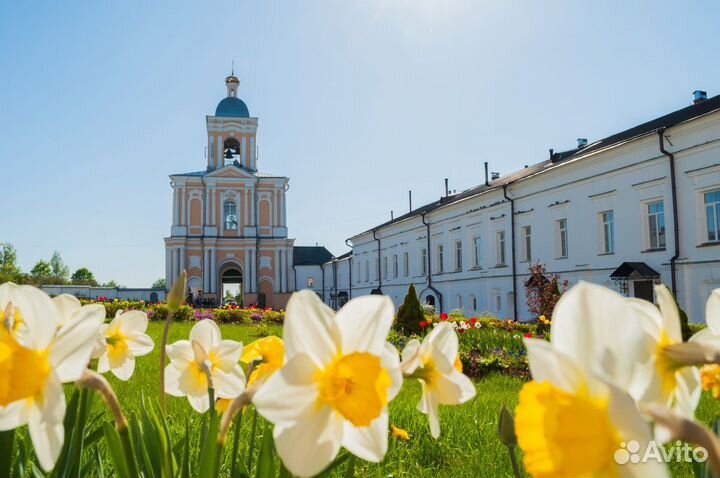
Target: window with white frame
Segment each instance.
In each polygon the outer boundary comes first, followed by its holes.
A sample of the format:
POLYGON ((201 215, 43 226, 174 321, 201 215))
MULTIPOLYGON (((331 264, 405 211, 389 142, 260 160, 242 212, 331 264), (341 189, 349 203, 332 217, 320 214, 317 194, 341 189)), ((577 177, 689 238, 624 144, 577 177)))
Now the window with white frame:
POLYGON ((720 190, 705 192, 703 195, 706 220, 707 236, 707 242, 716 242, 720 241, 720 190))
POLYGON ((480 235, 473 238, 473 267, 480 267, 482 258, 482 248, 481 250, 482 244, 480 235))
POLYGON ((556 233, 557 237, 556 242, 557 243, 556 250, 557 258, 568 258, 568 242, 567 219, 565 218, 554 221, 556 222, 556 233))
POLYGON ((393 255, 393 278, 397 278, 399 274, 398 256, 396 255, 397 254, 393 255))
POLYGON ((236 206, 235 201, 228 200, 224 202, 223 210, 224 208, 224 226, 225 230, 237 230, 238 226, 236 206))
POLYGON ((647 216, 648 238, 648 245, 650 249, 664 249, 666 246, 666 233, 664 211, 664 201, 660 200, 661 201, 655 201, 647 204, 647 216))
POLYGON ((409 253, 404 251, 403 256, 403 276, 408 278, 409 274, 409 253))
POLYGON ((501 300, 502 300, 500 295, 499 294, 495 296, 495 301, 496 311, 499 312, 501 311, 502 305, 501 300))
POLYGON ((421 275, 427 275, 427 249, 423 247, 420 251, 420 263, 421 275))
POLYGON ((503 266, 506 264, 505 243, 505 231, 501 230, 496 232, 496 262, 498 266, 503 266))
POLYGON ((463 307, 463 299, 461 294, 457 294, 456 299, 457 307, 458 309, 462 309, 463 307))
POLYGON ((462 241, 460 240, 456 240, 455 243, 455 270, 457 271, 461 271, 463 267, 462 260, 462 241))
POLYGON ((380 267, 381 265, 380 260, 378 257, 375 261, 376 265, 375 270, 376 274, 375 275, 375 280, 380 280, 380 267))
POLYGON ((382 262, 383 267, 382 271, 384 280, 385 279, 387 279, 388 275, 388 260, 387 256, 383 256, 382 261, 383 259, 383 264, 382 262))
POLYGON ((443 273, 444 271, 444 248, 443 244, 439 244, 436 246, 437 256, 437 264, 436 269, 437 273, 443 273))
POLYGON ((365 263, 365 282, 369 282, 370 278, 370 271, 369 260, 366 260, 365 263))
POLYGON ((470 299, 472 310, 474 312, 476 312, 478 307, 477 304, 477 299, 475 295, 473 294, 471 294, 470 299))
POLYGON ((522 244, 521 257, 521 261, 528 262, 532 261, 532 244, 531 238, 532 234, 532 230, 530 225, 521 227, 521 238, 522 244))
MULTIPOLYGON (((356 283, 362 282, 361 281, 361 268, 359 263, 357 264, 356 265, 356 271, 357 269, 356 276, 356 283)), ((354 259, 353 262, 354 263, 355 263, 354 259)))
POLYGON ((602 243, 601 252, 607 254, 614 253, 614 210, 607 210, 609 211, 604 211, 599 214, 602 234, 602 243))

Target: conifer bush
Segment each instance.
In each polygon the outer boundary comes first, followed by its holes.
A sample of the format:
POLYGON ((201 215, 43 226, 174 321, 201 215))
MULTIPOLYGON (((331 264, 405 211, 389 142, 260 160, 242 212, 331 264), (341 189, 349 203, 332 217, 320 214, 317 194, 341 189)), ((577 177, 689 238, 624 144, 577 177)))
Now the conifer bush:
POLYGON ((415 287, 412 283, 409 287, 403 303, 398 310, 395 326, 398 330, 408 334, 419 334, 421 331, 420 323, 424 320, 424 312, 417 295, 415 287))

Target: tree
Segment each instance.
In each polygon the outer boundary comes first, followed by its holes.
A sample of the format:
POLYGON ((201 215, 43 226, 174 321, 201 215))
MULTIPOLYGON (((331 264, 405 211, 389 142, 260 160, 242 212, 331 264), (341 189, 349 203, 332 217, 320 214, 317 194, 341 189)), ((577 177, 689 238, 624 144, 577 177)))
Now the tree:
POLYGON ((9 243, 0 243, 0 283, 10 281, 17 282, 21 275, 21 271, 17 264, 17 254, 13 245, 9 243))
POLYGON ((403 303, 398 310, 397 317, 395 324, 396 329, 398 329, 406 333, 421 333, 421 328, 420 324, 424 319, 424 313, 416 292, 414 285, 410 284, 403 303))
POLYGON ((72 274, 71 281, 74 284, 81 285, 85 285, 96 286, 97 282, 95 278, 93 273, 86 267, 82 267, 77 270, 72 274))
POLYGON ((65 284, 69 281, 70 275, 69 267, 65 264, 59 252, 55 250, 50 260, 50 265, 52 270, 51 274, 52 278, 56 283, 61 284, 65 284))
POLYGON ((31 281, 36 284, 40 284, 44 283, 48 281, 52 275, 52 270, 51 266, 49 262, 41 259, 35 264, 30 273, 31 281))
POLYGON ((164 278, 159 278, 153 283, 151 287, 154 289, 161 289, 166 290, 167 288, 166 279, 164 278))
MULTIPOLYGON (((550 322, 555 306, 563 293, 567 290, 569 283, 567 280, 561 280, 559 274, 547 274, 545 265, 538 261, 529 267, 530 276, 524 283, 525 288, 526 302, 531 315, 536 319, 543 316, 550 322)), ((538 332, 544 331, 546 323, 538 323, 538 332)))
POLYGON ((111 280, 107 282, 102 284, 102 287, 117 288, 119 288, 124 287, 118 283, 118 282, 114 280, 111 280))

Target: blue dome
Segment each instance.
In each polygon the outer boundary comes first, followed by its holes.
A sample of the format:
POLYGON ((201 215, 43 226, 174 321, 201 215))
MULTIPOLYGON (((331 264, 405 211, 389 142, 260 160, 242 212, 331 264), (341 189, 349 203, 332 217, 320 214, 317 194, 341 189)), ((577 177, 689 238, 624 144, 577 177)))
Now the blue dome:
POLYGON ((216 109, 215 116, 224 117, 239 117, 246 118, 250 117, 247 105, 240 99, 236 97, 227 97, 220 101, 216 109))

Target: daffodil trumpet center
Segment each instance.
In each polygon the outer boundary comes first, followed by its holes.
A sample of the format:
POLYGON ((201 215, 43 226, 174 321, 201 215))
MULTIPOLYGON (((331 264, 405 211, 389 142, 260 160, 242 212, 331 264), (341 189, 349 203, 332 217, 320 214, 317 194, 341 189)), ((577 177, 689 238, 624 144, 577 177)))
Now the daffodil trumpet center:
POLYGON ((380 357, 364 352, 357 352, 346 355, 340 354, 324 369, 316 373, 314 378, 319 388, 318 406, 329 405, 339 414, 356 426, 367 426, 379 416, 388 403, 388 391, 391 384, 391 379, 387 370, 382 366, 380 357))
POLYGON ((21 346, 11 334, 4 330, 0 334, 0 377, 4 377, 0 384, 0 406, 5 406, 17 400, 42 397, 43 390, 51 372, 48 350, 38 351, 21 346))
POLYGON ((617 466, 613 457, 621 442, 620 434, 610 419, 608 401, 588 396, 586 391, 570 393, 547 382, 532 381, 524 385, 520 393, 518 406, 516 410, 515 425, 519 445, 523 449, 525 466, 530 475, 536 478, 574 478, 582 476, 593 476, 614 477, 618 476, 617 466))
POLYGON ((671 351, 671 347, 676 344, 672 341, 663 330, 662 335, 656 346, 656 369, 661 379, 662 388, 662 392, 665 397, 671 395, 677 386, 677 379, 676 372, 686 365, 676 360, 671 351))

